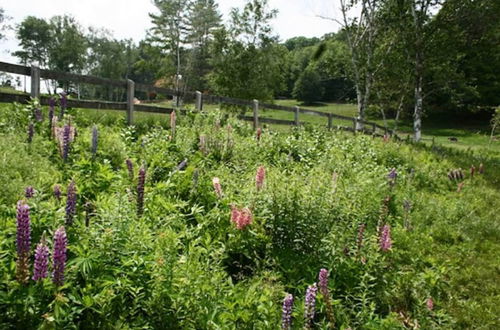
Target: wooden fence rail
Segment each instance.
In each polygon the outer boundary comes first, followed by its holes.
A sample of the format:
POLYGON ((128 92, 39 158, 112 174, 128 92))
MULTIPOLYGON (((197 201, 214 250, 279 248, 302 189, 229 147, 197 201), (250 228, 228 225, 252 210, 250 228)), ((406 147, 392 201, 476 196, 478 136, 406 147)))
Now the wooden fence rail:
POLYGON ((135 91, 159 93, 175 97, 188 97, 194 100, 196 111, 203 111, 203 103, 217 103, 247 107, 253 109, 253 116, 238 116, 241 120, 252 121, 255 129, 259 128, 259 122, 264 123, 291 125, 300 125, 300 114, 318 116, 327 118, 327 125, 328 129, 337 128, 355 132, 359 131, 375 135, 392 134, 388 129, 373 122, 363 121, 356 118, 299 107, 291 107, 267 103, 261 103, 257 100, 246 100, 215 95, 203 94, 198 91, 181 91, 134 82, 130 80, 119 80, 61 72, 51 70, 41 69, 36 66, 29 66, 0 62, 0 71, 29 76, 31 77, 31 88, 30 95, 18 94, 0 93, 0 102, 18 102, 25 103, 29 101, 30 97, 39 98, 42 104, 48 104, 48 97, 40 95, 40 78, 97 85, 111 86, 126 89, 127 93, 126 102, 115 102, 88 100, 82 100, 68 99, 68 105, 73 107, 120 110, 126 111, 128 125, 134 124, 134 111, 138 111, 158 113, 171 113, 175 108, 162 107, 139 104, 134 104, 135 91), (259 116, 260 109, 267 109, 290 112, 294 114, 294 120, 273 119, 259 116), (334 119, 352 122, 352 127, 347 126, 334 125, 334 119))

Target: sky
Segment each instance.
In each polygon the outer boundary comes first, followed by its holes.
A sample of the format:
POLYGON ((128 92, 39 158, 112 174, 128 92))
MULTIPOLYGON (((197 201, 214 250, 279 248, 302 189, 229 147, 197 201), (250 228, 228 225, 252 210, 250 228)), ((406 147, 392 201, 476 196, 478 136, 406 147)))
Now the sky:
MULTIPOLYGON (((12 17, 10 24, 14 26, 22 21, 25 17, 30 15, 38 17, 47 18, 57 15, 69 14, 73 16, 85 27, 93 26, 110 30, 117 39, 131 38, 137 42, 145 36, 147 30, 151 25, 148 13, 154 12, 155 8, 151 0, 1 0, 0 5, 8 16, 12 17)), ((332 17, 339 13, 335 9, 334 0, 269 0, 270 8, 275 8, 279 10, 278 16, 273 23, 274 30, 280 37, 282 41, 295 36, 319 37, 327 33, 336 31, 339 27, 335 23, 318 17, 318 15, 332 17)), ((7 40, 0 41, 0 60, 14 63, 18 61, 13 57, 8 53, 18 49, 14 31, 9 31, 7 40)), ((218 0, 220 11, 226 19, 231 8, 236 7, 242 8, 246 0, 218 0)))

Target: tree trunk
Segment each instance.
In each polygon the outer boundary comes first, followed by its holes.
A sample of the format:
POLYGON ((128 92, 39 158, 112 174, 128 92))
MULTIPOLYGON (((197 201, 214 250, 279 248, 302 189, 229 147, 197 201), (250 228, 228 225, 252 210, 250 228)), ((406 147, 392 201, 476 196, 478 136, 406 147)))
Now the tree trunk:
POLYGON ((423 109, 422 83, 422 76, 418 75, 416 80, 415 91, 415 97, 414 120, 414 141, 418 143, 421 139, 421 121, 423 109))

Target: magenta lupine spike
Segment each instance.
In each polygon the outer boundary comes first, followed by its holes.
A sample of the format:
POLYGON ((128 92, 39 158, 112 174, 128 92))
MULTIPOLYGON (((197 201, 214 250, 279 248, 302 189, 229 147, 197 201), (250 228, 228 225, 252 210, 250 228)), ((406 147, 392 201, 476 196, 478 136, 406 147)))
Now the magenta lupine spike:
POLYGON ((221 180, 217 177, 214 177, 212 180, 213 185, 215 193, 216 193, 217 198, 221 199, 223 195, 221 186, 220 181, 221 180))
POLYGON ((55 184, 57 185, 54 185, 53 190, 54 195, 58 201, 61 199, 61 186, 59 184, 55 184))
POLYGON ((306 293, 305 300, 304 314, 305 322, 305 326, 307 329, 311 329, 313 325, 315 313, 315 309, 317 290, 317 286, 315 282, 313 285, 308 286, 306 293))
POLYGON ((29 123, 28 128, 28 132, 27 130, 28 135, 27 142, 30 143, 32 142, 34 134, 34 125, 33 123, 29 123))
POLYGON ((65 211, 66 211, 66 215, 65 222, 66 226, 71 226, 73 222, 74 216, 76 212, 76 186, 74 180, 72 180, 68 186, 67 191, 67 199, 65 211))
POLYGON ((91 148, 92 157, 96 157, 95 156, 97 152, 98 143, 98 139, 99 135, 97 127, 94 125, 92 129, 92 133, 91 148))
POLYGON ((264 166, 260 166, 257 170, 256 176, 255 179, 257 191, 261 190, 263 188, 265 179, 265 170, 264 166))
POLYGON ((66 264, 67 252, 67 239, 65 230, 64 226, 57 229, 54 235, 53 265, 53 269, 52 278, 53 282, 58 286, 64 285, 64 273, 66 264))
POLYGON ((329 271, 326 269, 322 268, 319 273, 318 277, 319 285, 319 289, 323 297, 326 306, 327 312, 327 316, 331 324, 329 325, 333 328, 334 321, 333 310, 330 298, 330 294, 328 286, 329 271))
POLYGON ((284 330, 288 330, 291 329, 292 319, 293 298, 293 294, 287 294, 284 299, 283 301, 282 312, 282 327, 280 327, 284 330))
POLYGON ((63 160, 66 161, 68 157, 70 144, 71 132, 71 126, 68 124, 66 124, 63 129, 63 139, 62 152, 63 160))
POLYGON ((60 95, 60 114, 59 118, 61 121, 63 117, 66 109, 67 107, 67 96, 65 92, 63 91, 60 95))
POLYGON ((379 240, 380 245, 380 249, 385 252, 386 251, 390 250, 392 246, 392 242, 391 238, 390 227, 388 224, 386 224, 382 227, 380 235, 380 242, 379 240))
POLYGON ((322 268, 319 273, 318 277, 319 283, 319 289, 323 296, 324 296, 328 295, 328 281, 329 273, 327 269, 323 268, 322 268))
POLYGON ((134 176, 134 172, 132 160, 128 159, 126 159, 126 164, 130 180, 133 180, 134 176))
POLYGON ((434 308, 434 303, 432 298, 430 296, 426 301, 426 306, 429 311, 432 311, 434 308))
POLYGON ((29 186, 25 188, 25 197, 27 198, 31 198, 35 195, 35 191, 33 187, 31 186, 29 186))
POLYGON ((142 216, 143 212, 144 204, 144 189, 146 177, 146 171, 144 167, 145 166, 141 166, 138 176, 137 195, 137 213, 139 217, 142 216))
POLYGON ((35 258, 33 270, 33 275, 32 279, 35 281, 38 281, 48 277, 48 269, 49 249, 43 237, 40 242, 37 246, 35 250, 35 258))
POLYGON ((20 283, 26 283, 29 278, 29 264, 30 250, 31 228, 31 223, 30 219, 29 206, 23 201, 19 201, 17 204, 17 234, 16 238, 17 258, 17 278, 20 283))

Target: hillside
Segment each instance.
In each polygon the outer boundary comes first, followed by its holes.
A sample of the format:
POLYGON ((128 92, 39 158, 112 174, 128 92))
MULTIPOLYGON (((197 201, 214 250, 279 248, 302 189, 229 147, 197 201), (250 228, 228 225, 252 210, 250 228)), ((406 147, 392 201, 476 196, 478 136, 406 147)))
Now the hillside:
POLYGON ((277 329, 282 323, 282 305, 287 293, 293 295, 292 327, 353 329, 442 328, 498 328, 500 284, 498 280, 500 237, 500 153, 493 149, 474 151, 392 141, 311 127, 282 130, 263 129, 260 136, 248 125, 222 112, 176 114, 175 130, 171 129, 172 118, 157 115, 140 120, 135 127, 126 127, 123 118, 70 108, 56 126, 56 137, 52 137, 46 108, 37 122, 34 107, 2 104, 0 110, 0 225, 0 327, 5 329, 49 327, 66 328, 277 329), (34 262, 41 268, 39 243, 49 251, 47 273, 34 281, 34 262), (57 249, 62 243, 61 225, 67 236, 67 253, 57 249), (328 281, 317 279, 321 268, 329 270, 328 281), (30 143, 28 126, 34 122, 30 143), (92 135, 98 136, 92 152, 92 135), (319 286, 315 297, 313 283, 319 286), (26 222, 26 205, 30 211, 26 222))

